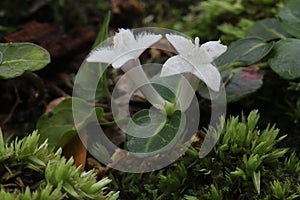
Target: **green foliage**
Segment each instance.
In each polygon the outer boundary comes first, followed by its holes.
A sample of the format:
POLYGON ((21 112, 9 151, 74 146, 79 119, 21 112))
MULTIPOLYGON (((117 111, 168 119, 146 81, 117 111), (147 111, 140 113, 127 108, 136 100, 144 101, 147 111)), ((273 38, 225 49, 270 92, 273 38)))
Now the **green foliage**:
POLYGON ((41 199, 107 199, 115 200, 118 196, 118 193, 110 192, 109 193, 105 192, 106 187, 110 182, 110 180, 106 178, 96 182, 96 175, 93 171, 85 172, 81 172, 81 167, 77 168, 74 166, 73 159, 66 161, 66 159, 61 157, 61 148, 54 153, 49 150, 48 147, 47 141, 41 144, 38 143, 39 139, 39 136, 36 131, 21 140, 17 139, 9 144, 5 144, 2 135, 2 131, 0 134, 0 182, 1 186, 0 191, 0 200, 15 199, 32 199, 36 200, 41 199))
MULTIPOLYGON (((98 63, 98 67, 95 69, 99 68, 98 69, 102 71, 100 72, 104 71, 103 73, 101 77, 100 82, 101 87, 97 87, 96 94, 96 95, 98 98, 102 96, 103 95, 109 100, 111 99, 111 95, 108 86, 107 75, 107 71, 105 71, 104 70, 106 66, 107 65, 99 64, 98 63)), ((105 17, 102 25, 95 40, 92 48, 94 48, 98 46, 102 42, 106 39, 108 38, 108 32, 111 14, 111 13, 109 10, 105 17)), ((86 70, 88 70, 87 68, 86 70)))
POLYGON ((221 133, 219 140, 213 151, 205 158, 199 159, 198 154, 199 147, 195 146, 188 149, 184 156, 171 166, 155 173, 139 174, 122 174, 121 176, 111 174, 114 186, 121 191, 121 198, 126 199, 186 199, 190 200, 199 199, 290 199, 299 198, 299 187, 297 186, 300 180, 300 163, 295 153, 287 155, 288 148, 278 148, 277 144, 287 136, 277 137, 280 131, 273 126, 268 126, 263 130, 259 130, 257 126, 259 119, 258 111, 253 111, 246 118, 243 114, 240 120, 238 117, 231 117, 226 122, 223 117, 220 122, 224 124, 223 130, 215 130, 221 133))
POLYGON ((194 3, 190 8, 189 14, 180 19, 174 24, 172 28, 182 31, 193 37, 199 36, 205 40, 215 40, 221 37, 221 40, 226 43, 245 37, 248 29, 256 20, 269 17, 273 17, 277 13, 279 9, 286 0, 274 1, 267 0, 263 1, 259 0, 211 0, 204 0, 198 3, 194 3))
POLYGON ((183 129, 185 126, 185 118, 184 114, 179 111, 175 111, 172 116, 167 118, 166 114, 159 112, 155 112, 147 110, 141 110, 133 115, 132 120, 128 123, 127 130, 126 129, 128 135, 126 145, 130 152, 140 153, 143 155, 155 154, 157 151, 162 152, 162 151, 172 149, 177 142, 179 138, 182 134, 184 130, 183 129))
POLYGON ((300 6, 299 1, 295 0, 289 0, 282 10, 280 11, 279 16, 281 20, 281 25, 288 33, 297 38, 300 39, 300 16, 299 12, 300 6))
MULTIPOLYGON (((297 37, 289 26, 292 24, 294 29, 300 29, 300 24, 296 23, 298 18, 297 14, 299 10, 298 1, 289 0, 285 6, 280 10, 279 16, 279 20, 273 19, 265 19, 261 21, 256 22, 249 30, 249 35, 252 37, 256 37, 264 39, 270 45, 272 45, 274 39, 281 39, 276 41, 275 45, 271 47, 272 51, 267 57, 268 63, 273 71, 283 78, 290 80, 295 79, 300 77, 300 73, 298 67, 300 63, 297 58, 299 53, 299 48, 300 40, 292 37, 292 35, 297 37), (290 33, 291 35, 287 34, 290 33)), ((254 56, 252 64, 258 62, 258 61, 263 62, 262 57, 254 56)), ((244 40, 250 39, 248 38, 239 40, 235 43, 238 43, 242 46, 247 44, 244 40)), ((226 55, 224 53, 219 60, 226 59, 226 55)), ((231 49, 235 45, 231 44, 231 49)), ((244 62, 245 65, 250 63, 244 62)))
POLYGON ((169 102, 174 103, 175 103, 178 98, 182 84, 182 78, 180 75, 176 75, 168 77, 165 77, 161 78, 159 74, 150 79, 153 86, 161 96, 169 102))
POLYGON ((285 23, 292 23, 297 29, 299 24, 293 21, 298 11, 297 6, 291 6, 295 2, 291 0, 280 10, 279 19, 264 19, 255 23, 249 30, 248 37, 235 41, 229 46, 228 50, 214 61, 216 65, 222 73, 223 79, 226 85, 226 91, 228 91, 228 96, 227 100, 230 102, 239 100, 249 94, 254 92, 262 86, 262 74, 271 73, 267 70, 271 69, 282 78, 288 80, 293 80, 300 77, 300 72, 299 67, 300 63, 298 59, 300 40, 288 34, 289 31, 285 23), (287 15, 292 17, 282 19, 287 15), (271 67, 270 68, 266 70, 267 67, 271 67), (253 65, 250 68, 249 65, 253 65))
POLYGON ((99 31, 95 41, 92 48, 95 48, 96 47, 108 37, 109 22, 110 22, 111 13, 109 10, 103 21, 102 27, 101 27, 100 31, 99 31))
POLYGON ((221 67, 222 66, 227 65, 231 63, 237 62, 241 62, 245 65, 250 65, 255 63, 259 61, 267 55, 271 50, 273 46, 273 43, 266 43, 262 40, 257 38, 245 38, 232 43, 229 47, 227 51, 218 58, 215 61, 216 65, 221 67))
POLYGON ((256 22, 249 28, 247 32, 247 36, 252 37, 250 36, 258 37, 264 40, 264 41, 268 41, 276 39, 284 39, 290 35, 286 32, 284 30, 281 26, 279 21, 277 19, 273 18, 265 18, 267 19, 263 19, 256 22))
POLYGON ((254 66, 251 66, 247 67, 239 68, 232 70, 234 71, 230 72, 235 74, 232 76, 228 75, 223 77, 226 83, 227 81, 226 88, 225 86, 227 102, 232 102, 237 101, 254 92, 260 88, 263 84, 263 75, 259 73, 258 68, 254 66))
POLYGON ((300 77, 300 72, 299 68, 300 62, 298 58, 300 51, 300 40, 298 39, 284 39, 286 40, 281 40, 277 42, 273 50, 273 54, 271 58, 268 61, 269 64, 273 71, 274 71, 280 76, 285 79, 292 80, 300 77))
POLYGON ((56 187, 58 188, 53 189, 53 187, 49 185, 48 185, 41 191, 37 191, 31 192, 30 188, 28 187, 27 186, 24 193, 18 192, 20 191, 15 191, 12 193, 7 192, 4 190, 0 190, 0 199, 3 200, 51 200, 55 199, 60 200, 64 199, 65 195, 63 195, 61 191, 61 187, 56 187))
POLYGON ((17 77, 21 75, 26 71, 35 71, 40 69, 46 66, 50 61, 50 54, 46 50, 39 46, 31 43, 0 43, 0 78, 4 79, 8 79, 17 77))
POLYGON ((263 76, 260 71, 258 67, 263 67, 267 64, 263 63, 258 63, 262 60, 267 56, 274 46, 273 42, 268 43, 259 38, 249 37, 250 38, 241 39, 231 44, 226 52, 219 57, 214 61, 216 65, 222 73, 223 79, 226 85, 227 101, 230 102, 236 101, 254 92, 262 86, 263 82, 263 76))
MULTIPOLYGON (((93 115, 92 111, 88 113, 90 105, 85 101, 81 99, 73 97, 74 98, 66 98, 55 107, 51 112, 43 114, 40 118, 37 123, 37 128, 40 133, 40 137, 41 141, 47 140, 50 148, 54 147, 57 148, 62 147, 71 139, 77 134, 77 129, 79 130, 87 124, 93 115), (82 121, 78 124, 74 124, 74 115, 78 116, 82 121)), ((103 114, 103 109, 100 107, 95 108, 97 116, 100 120, 103 114)))
POLYGON ((3 55, 0 51, 0 65, 2 63, 3 55))
MULTIPOLYGON (((89 110, 90 104, 82 99, 73 97, 74 98, 66 98, 61 102, 49 113, 44 113, 39 119, 37 123, 37 129, 39 130, 41 137, 42 142, 47 139, 49 146, 57 148, 62 147, 71 139, 76 135, 78 130, 85 126, 93 115, 93 111, 89 110), (80 124, 74 124, 74 115, 78 116, 82 119, 80 124), (91 111, 88 113, 84 111, 91 111)), ((99 102, 99 99, 105 95, 106 97, 110 98, 110 94, 108 88, 105 70, 104 73, 103 70, 106 65, 103 65, 95 63, 85 63, 86 65, 77 73, 85 73, 89 75, 89 77, 83 76, 85 77, 77 81, 81 83, 81 85, 77 87, 77 91, 80 91, 80 94, 73 94, 76 96, 84 96, 86 100, 90 98, 86 94, 95 94, 91 86, 100 79, 98 78, 100 77, 94 76, 95 72, 99 70, 105 74, 101 77, 100 84, 101 87, 97 87, 95 96, 94 96, 89 99, 96 98, 99 102)), ((108 12, 101 28, 94 43, 93 48, 98 45, 108 37, 108 30, 110 18, 110 12, 108 12)), ((104 112, 102 107, 96 107, 95 110, 98 119, 102 118, 104 112)))

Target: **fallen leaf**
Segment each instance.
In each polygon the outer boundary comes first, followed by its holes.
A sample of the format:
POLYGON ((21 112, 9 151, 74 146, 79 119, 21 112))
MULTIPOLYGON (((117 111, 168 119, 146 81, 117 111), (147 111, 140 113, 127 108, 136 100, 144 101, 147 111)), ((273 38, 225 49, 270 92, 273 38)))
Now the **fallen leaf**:
POLYGON ((81 165, 82 166, 82 170, 84 170, 86 164, 87 150, 84 145, 83 142, 86 143, 87 135, 86 137, 86 133, 83 129, 80 134, 81 134, 81 137, 79 137, 77 133, 63 148, 63 155, 67 158, 73 157, 74 161, 74 162, 77 167, 81 165), (81 140, 83 139, 84 141, 81 140))

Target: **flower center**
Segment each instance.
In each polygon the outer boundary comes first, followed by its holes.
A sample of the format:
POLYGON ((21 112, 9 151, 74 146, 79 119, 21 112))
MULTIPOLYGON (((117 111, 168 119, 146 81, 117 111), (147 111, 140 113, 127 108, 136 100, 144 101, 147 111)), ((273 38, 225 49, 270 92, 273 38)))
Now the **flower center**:
POLYGON ((199 37, 196 37, 195 40, 195 46, 198 47, 200 46, 200 41, 199 37))

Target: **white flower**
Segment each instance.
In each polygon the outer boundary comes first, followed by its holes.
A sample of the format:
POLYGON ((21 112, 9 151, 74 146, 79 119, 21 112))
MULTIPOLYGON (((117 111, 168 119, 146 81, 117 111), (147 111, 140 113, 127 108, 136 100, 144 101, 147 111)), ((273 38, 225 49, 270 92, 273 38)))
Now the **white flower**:
POLYGON ((140 34, 135 37, 132 31, 128 29, 119 29, 119 32, 114 35, 113 40, 113 45, 106 47, 101 47, 91 52, 91 53, 87 59, 88 62, 99 62, 112 64, 113 68, 119 68, 123 66, 126 62, 132 59, 136 59, 148 48, 159 40, 160 40, 162 36, 145 32, 140 34))
POLYGON ((205 83, 210 88, 215 91, 219 91, 220 84, 221 78, 220 74, 217 68, 211 64, 213 60, 222 54, 227 50, 227 46, 220 44, 220 41, 211 41, 204 44, 200 46, 198 37, 195 38, 195 44, 191 43, 193 42, 182 36, 166 34, 168 40, 174 47, 177 51, 178 55, 172 57, 167 60, 164 64, 161 72, 161 76, 169 76, 177 74, 182 73, 190 72, 196 76, 205 83))

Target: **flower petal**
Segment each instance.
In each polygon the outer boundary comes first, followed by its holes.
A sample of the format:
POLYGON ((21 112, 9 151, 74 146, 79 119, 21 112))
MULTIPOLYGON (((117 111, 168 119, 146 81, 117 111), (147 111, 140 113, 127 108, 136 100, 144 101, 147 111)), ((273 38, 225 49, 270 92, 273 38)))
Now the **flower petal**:
POLYGON ((135 42, 135 38, 133 32, 129 29, 125 29, 121 28, 117 30, 120 31, 116 33, 114 37, 114 42, 116 41, 120 43, 125 43, 125 45, 131 43, 135 42))
POLYGON ((113 68, 117 69, 122 67, 125 63, 129 61, 129 60, 136 59, 132 53, 122 53, 124 54, 120 55, 112 61, 112 64, 113 68))
POLYGON ((212 58, 213 59, 217 58, 218 57, 222 54, 227 50, 227 46, 226 45, 222 45, 220 40, 216 41, 213 41, 207 42, 203 44, 202 44, 200 48, 203 48, 212 58))
POLYGON ((166 33, 166 37, 170 43, 171 43, 178 53, 178 54, 187 55, 189 51, 195 47, 195 46, 192 42, 192 41, 184 37, 179 35, 167 34, 166 33))
POLYGON ((220 73, 216 67, 211 64, 203 64, 193 71, 193 74, 197 76, 200 79, 211 89, 215 91, 219 91, 221 79, 221 77, 220 73))
POLYGON ((130 46, 130 48, 133 52, 132 53, 134 54, 135 58, 137 58, 148 48, 157 42, 162 38, 162 35, 158 35, 145 32, 144 33, 138 34, 136 37, 136 42, 130 46))
POLYGON ((187 55, 190 57, 186 58, 187 59, 195 66, 196 69, 197 67, 198 66, 204 64, 208 64, 212 62, 213 60, 213 59, 210 55, 206 50, 203 49, 205 48, 195 48, 197 49, 193 49, 191 54, 187 55))
POLYGON ((161 71, 161 77, 169 76, 182 73, 189 72, 193 72, 193 66, 182 57, 183 56, 178 55, 170 58, 165 62, 161 71))
POLYGON ((111 63, 114 59, 116 56, 115 52, 112 47, 105 47, 107 48, 101 47, 103 48, 96 49, 92 51, 86 60, 88 61, 86 62, 94 62, 107 63, 111 64, 111 63))

